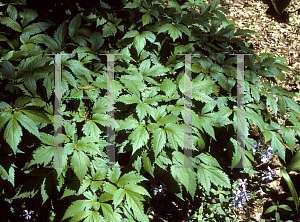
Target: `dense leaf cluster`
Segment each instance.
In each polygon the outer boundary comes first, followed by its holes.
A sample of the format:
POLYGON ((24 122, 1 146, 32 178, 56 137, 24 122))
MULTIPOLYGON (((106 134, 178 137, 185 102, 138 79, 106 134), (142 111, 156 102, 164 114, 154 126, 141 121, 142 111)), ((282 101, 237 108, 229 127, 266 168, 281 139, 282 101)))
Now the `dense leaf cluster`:
MULTIPOLYGON (((2 198, 1 207, 9 212, 6 218, 16 222, 15 214, 21 212, 20 205, 24 202, 32 204, 32 209, 40 208, 39 216, 48 220, 50 206, 54 206, 55 220, 90 221, 149 221, 144 204, 151 196, 146 181, 158 178, 160 172, 168 173, 172 180, 164 181, 170 192, 184 200, 183 194, 190 195, 193 200, 196 192, 202 191, 209 195, 213 187, 231 188, 224 159, 229 158, 235 166, 236 146, 235 126, 237 114, 235 99, 214 99, 202 96, 236 96, 237 58, 230 53, 254 53, 245 57, 245 73, 246 163, 250 167, 254 160, 249 151, 254 141, 248 133, 253 121, 281 158, 285 160, 284 141, 292 151, 295 146, 295 131, 300 135, 299 115, 300 107, 290 98, 293 94, 277 86, 272 87, 270 81, 276 82, 274 77, 284 80, 281 70, 290 70, 281 62, 286 59, 262 53, 260 57, 247 46, 239 36, 255 32, 248 30, 235 30, 233 21, 227 20, 223 13, 230 13, 218 5, 220 0, 214 0, 210 6, 200 0, 183 2, 179 4, 175 1, 148 0, 122 1, 122 9, 115 9, 106 2, 100 0, 100 7, 94 7, 90 15, 84 15, 79 6, 77 14, 57 25, 49 21, 34 22, 38 15, 36 11, 16 3, 4 5, 5 11, 1 16, 0 21, 5 30, 0 35, 1 47, 0 74, 2 87, 0 91, 2 99, 0 104, 1 162, 0 166, 2 198), (63 119, 62 150, 62 164, 72 168, 44 168, 54 164, 54 73, 55 59, 44 53, 70 53, 61 56, 62 74, 62 97, 80 98, 86 96, 98 99, 64 99, 62 106, 63 119), (115 139, 117 165, 125 168, 97 168, 106 165, 106 131, 107 121, 106 108, 107 82, 106 55, 97 54, 123 54, 115 56, 115 139), (193 166, 199 168, 175 168, 184 165, 184 88, 185 58, 180 53, 197 54, 192 56, 192 131, 193 166), (287 112, 290 116, 291 127, 280 127, 267 111, 269 106, 276 115, 282 117, 287 112), (48 31, 53 29, 53 35, 48 31)), ((224 220, 225 214, 221 209, 220 218, 224 220)))

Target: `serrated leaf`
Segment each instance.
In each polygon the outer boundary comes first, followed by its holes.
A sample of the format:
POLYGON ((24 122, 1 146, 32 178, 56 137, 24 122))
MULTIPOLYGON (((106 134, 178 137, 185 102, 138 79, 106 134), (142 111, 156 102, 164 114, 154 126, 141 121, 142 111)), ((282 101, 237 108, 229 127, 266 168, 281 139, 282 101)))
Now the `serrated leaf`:
POLYGON ((148 172, 153 178, 154 176, 154 167, 151 162, 150 158, 148 157, 146 152, 143 152, 142 163, 143 161, 143 167, 147 173, 148 172))
POLYGON ((204 115, 198 116, 201 126, 205 131, 206 132, 216 141, 215 136, 214 129, 213 129, 211 120, 212 120, 209 115, 205 114, 204 115))
POLYGON ((169 68, 167 68, 160 64, 157 64, 153 66, 149 69, 145 71, 144 76, 153 76, 151 77, 159 76, 163 76, 167 74, 165 73, 169 71, 169 68))
POLYGON ((289 97, 284 96, 285 101, 288 107, 289 108, 299 113, 300 113, 300 107, 294 100, 289 97))
MULTIPOLYGON (((219 8, 217 8, 212 12, 215 13, 221 20, 226 21, 227 21, 227 19, 225 15, 221 12, 219 12, 222 10, 219 8), (219 11, 217 10, 221 10, 219 11)), ((231 28, 229 26, 227 30, 226 28, 226 33, 228 30, 228 33, 230 29, 233 31, 235 31, 231 28)), ((221 35, 221 33, 217 33, 217 35, 221 35)))
POLYGON ((49 36, 44 34, 39 34, 41 35, 37 35, 31 38, 28 42, 29 43, 31 39, 32 41, 33 42, 42 43, 51 48, 52 50, 57 51, 59 50, 59 47, 55 40, 49 36))
POLYGON ((18 15, 16 8, 10 4, 9 4, 7 8, 7 12, 11 19, 15 21, 16 21, 17 17, 17 13, 18 15))
POLYGON ((77 14, 71 21, 69 25, 69 36, 72 37, 76 34, 77 34, 77 32, 80 26, 81 22, 81 15, 79 14, 77 14))
MULTIPOLYGON (((23 44, 27 44, 26 43, 29 39, 30 38, 30 34, 27 32, 28 33, 24 33, 20 36, 20 40, 23 44)), ((24 46, 25 45, 21 45, 23 46, 21 49, 22 50, 24 50, 24 46)))
POLYGON ((0 41, 7 41, 8 40, 4 35, 0 34, 0 41))
POLYGON ((11 79, 16 79, 15 68, 9 61, 5 60, 2 65, 3 68, 0 68, 1 74, 2 76, 3 74, 6 78, 11 79))
POLYGON ((237 29, 237 30, 234 34, 234 36, 242 35, 248 37, 252 37, 248 34, 251 33, 257 33, 255 31, 247 29, 237 29))
POLYGON ((76 191, 71 189, 65 188, 64 192, 61 198, 60 199, 60 200, 66 197, 74 195, 76 192, 76 191))
MULTIPOLYGON (((92 142, 94 139, 87 138, 84 138, 80 139, 77 143, 77 147, 78 149, 89 153, 93 155, 96 155, 100 153, 99 149, 96 144, 92 142)), ((99 136, 98 137, 99 139, 99 136)))
POLYGON ((121 168, 113 168, 109 173, 108 175, 109 179, 111 182, 116 184, 119 179, 121 174, 120 169, 121 168))
POLYGON ((176 85, 169 79, 165 79, 167 80, 164 80, 160 87, 160 89, 166 93, 166 96, 170 98, 175 92, 177 89, 176 85))
MULTIPOLYGON (((43 200, 42 204, 44 204, 49 197, 46 191, 46 187, 44 186, 46 186, 45 182, 46 184, 46 179, 45 177, 41 186, 41 192, 42 200, 43 200)), ((49 181, 48 182, 49 184, 49 181)))
POLYGON ((2 17, 0 20, 0 21, 2 24, 7 26, 15 31, 20 32, 22 32, 22 29, 19 23, 15 21, 8 17, 2 17))
POLYGON ((28 26, 24 28, 23 33, 24 35, 24 33, 28 33, 29 35, 33 35, 39 33, 48 29, 51 25, 50 23, 44 22, 37 22, 39 23, 35 23, 28 26))
POLYGON ((175 167, 174 165, 176 165, 181 164, 178 166, 183 166, 187 163, 184 163, 184 158, 185 158, 184 154, 183 154, 179 152, 175 151, 172 153, 173 157, 173 164, 174 164, 171 168, 171 173, 174 179, 184 185, 187 191, 188 192, 193 196, 195 190, 196 189, 191 187, 194 186, 196 184, 195 177, 193 174, 194 172, 188 167, 175 167))
POLYGON ((64 215, 62 219, 63 220, 64 220, 75 215, 76 214, 81 211, 84 211, 85 207, 86 207, 85 204, 86 201, 84 200, 77 200, 73 202, 72 205, 69 206, 64 215))
POLYGON ((37 150, 34 151, 33 156, 34 160, 31 161, 29 165, 30 166, 34 164, 43 164, 43 166, 45 166, 50 163, 50 162, 54 156, 54 146, 43 146, 45 147, 40 146, 37 150))
POLYGON ((10 120, 7 125, 7 126, 4 131, 4 138, 8 144, 9 144, 13 151, 16 156, 17 147, 21 140, 22 135, 22 129, 18 123, 14 115, 12 115, 10 116, 10 120))
POLYGON ((109 183, 106 183, 105 188, 104 186, 104 191, 105 189, 106 193, 102 193, 99 198, 99 202, 101 203, 109 201, 113 199, 113 195, 117 190, 117 188, 109 183), (113 191, 113 192, 108 193, 106 188, 108 187, 106 186, 110 186, 109 185, 115 188, 113 191))
POLYGON ((138 106, 137 104, 136 110, 139 120, 141 121, 143 120, 146 115, 147 117, 147 111, 148 111, 150 107, 149 105, 139 101, 138 106))
POLYGON ((141 200, 144 200, 142 196, 134 191, 133 191, 129 186, 127 190, 126 188, 126 199, 129 206, 132 209, 135 216, 139 221, 145 221, 149 222, 149 218, 144 214, 143 203, 142 205, 141 200))
MULTIPOLYGON (((141 175, 140 175, 133 171, 130 172, 125 174, 120 177, 122 178, 120 178, 115 182, 113 183, 117 183, 115 184, 121 187, 127 184, 135 184, 145 180, 147 179, 141 175)), ((111 178, 109 179, 113 182, 111 178)))
POLYGON ((293 155, 292 159, 286 169, 288 171, 286 172, 295 171, 300 171, 300 150, 299 150, 293 155))
POLYGON ((168 30, 168 32, 170 36, 173 40, 174 43, 175 41, 178 37, 182 37, 182 33, 181 32, 175 25, 170 24, 166 24, 162 26, 161 26, 158 31, 158 34, 162 32, 164 32, 168 30))
POLYGON ((98 126, 97 126, 93 120, 88 120, 90 121, 87 121, 84 125, 82 129, 83 133, 87 136, 95 139, 99 139, 101 132, 101 131, 98 126))
POLYGON ((64 62, 63 61, 63 65, 71 69, 73 73, 74 73, 76 77, 80 77, 83 76, 88 80, 86 81, 92 82, 93 80, 91 76, 91 71, 85 67, 84 66, 82 62, 75 60, 71 59, 64 62))
POLYGON ((35 10, 27 8, 24 8, 24 12, 21 12, 19 13, 22 18, 21 23, 24 28, 29 22, 30 22, 34 20, 38 15, 38 14, 35 10))
POLYGON ((36 87, 37 89, 36 80, 35 81, 34 76, 30 73, 26 72, 26 74, 25 72, 23 76, 24 82, 24 83, 27 89, 35 96, 36 94, 36 87))
POLYGON ((139 34, 134 38, 133 42, 133 46, 134 45, 137 51, 138 55, 140 54, 140 53, 144 48, 146 44, 146 40, 144 36, 142 35, 144 34, 139 34))
POLYGON ((148 31, 143 31, 142 34, 146 39, 152 43, 154 43, 156 38, 156 37, 152 32, 148 31))
POLYGON ((87 166, 90 166, 90 161, 88 157, 84 152, 80 151, 74 151, 72 156, 71 163, 73 169, 76 175, 81 182, 84 178, 86 174, 88 169, 87 166))
POLYGON ((138 156, 134 163, 132 165, 138 172, 139 174, 141 169, 142 163, 141 162, 141 158, 142 157, 138 156))
POLYGON ((210 190, 211 183, 216 184, 214 185, 219 186, 229 188, 231 187, 229 178, 228 177, 223 171, 215 167, 202 164, 199 165, 202 167, 198 168, 197 177, 198 175, 198 180, 203 186, 207 192, 210 190))
POLYGON ((284 140, 289 147, 293 154, 294 150, 294 149, 296 145, 296 140, 294 132, 292 128, 288 127, 282 126, 280 129, 284 137, 284 140))
POLYGON ((267 103, 266 101, 267 106, 271 106, 270 107, 273 111, 276 117, 277 115, 277 109, 278 111, 277 103, 274 97, 271 93, 267 93, 267 103))
POLYGON ((220 4, 220 0, 213 0, 210 6, 211 6, 211 10, 213 10, 220 4))
POLYGON ((129 184, 127 185, 123 188, 127 191, 130 190, 142 195, 148 195, 146 196, 151 197, 148 191, 142 186, 134 184, 129 184))
POLYGON ((57 29, 54 33, 54 38, 56 41, 59 48, 61 49, 62 47, 63 41, 64 43, 65 36, 67 32, 66 21, 64 21, 57 29))
POLYGON ((255 86, 251 84, 250 86, 252 95, 254 99, 258 102, 260 101, 260 94, 259 89, 255 86))
POLYGON ((9 173, 7 173, 5 169, 0 165, 0 176, 1 176, 6 180, 7 180, 14 186, 15 171, 12 165, 11 165, 9 169, 9 173))
POLYGON ((94 32, 90 38, 90 41, 92 45, 91 48, 92 52, 95 53, 96 53, 99 48, 103 45, 104 41, 102 34, 99 32, 95 32, 95 34, 94 32))
POLYGON ((111 9, 111 6, 105 3, 100 0, 100 4, 102 8, 107 9, 111 9))
POLYGON ((20 112, 18 112, 14 114, 14 116, 22 126, 32 134, 33 134, 40 139, 41 139, 39 132, 39 131, 36 125, 31 119, 24 115, 20 112))
POLYGON ((93 106, 92 113, 97 113, 95 114, 100 113, 106 113, 106 109, 107 101, 103 99, 99 99, 97 100, 96 100, 93 106))
POLYGON ((209 165, 216 167, 221 168, 220 164, 219 163, 215 158, 210 155, 205 153, 202 153, 196 157, 199 158, 204 164, 209 165))
POLYGON ((134 154, 138 149, 147 144, 147 143, 149 139, 149 135, 147 131, 144 126, 139 126, 130 134, 128 138, 131 142, 131 144, 133 147, 133 148, 132 154, 134 154))
POLYGON ((116 211, 114 212, 110 204, 102 203, 101 204, 101 209, 103 213, 104 217, 106 220, 107 221, 117 222, 121 221, 121 216, 118 212, 117 210, 119 209, 114 210, 116 211))
POLYGON ((131 2, 127 3, 125 7, 123 8, 135 8, 139 7, 141 3, 138 1, 134 1, 133 3, 131 2))
POLYGON ((115 24, 114 24, 110 22, 109 22, 105 24, 103 28, 103 36, 106 37, 107 37, 113 34, 114 36, 117 32, 117 30, 115 24))
POLYGON ((285 75, 277 68, 272 66, 270 67, 268 67, 268 71, 281 80, 284 80, 285 79, 285 75))
POLYGON ((263 65, 265 66, 269 66, 273 65, 274 61, 275 63, 275 58, 269 57, 265 58, 264 58, 262 62, 263 65))
POLYGON ((191 36, 191 33, 187 27, 182 24, 176 24, 175 26, 182 32, 188 36, 191 36))
POLYGON ((285 148, 281 142, 278 138, 278 137, 282 138, 276 133, 271 131, 272 135, 271 147, 272 147, 274 151, 278 151, 277 154, 285 163, 285 148))
POLYGON ((66 81, 75 88, 77 88, 77 82, 74 77, 70 72, 66 70, 62 70, 62 79, 68 80, 66 81))
POLYGON ((101 125, 106 127, 107 125, 107 115, 103 114, 95 113, 97 114, 94 114, 91 120, 99 124, 101 124, 101 125))
POLYGON ((151 142, 152 146, 152 148, 154 151, 155 157, 157 157, 163 149, 166 143, 166 133, 164 129, 160 128, 158 128, 158 129, 154 131, 152 138, 153 138, 151 142))
POLYGON ((281 115, 283 116, 285 114, 286 108, 285 101, 283 97, 284 96, 278 96, 278 107, 281 115))
POLYGON ((124 189, 120 188, 114 193, 113 199, 113 203, 115 206, 115 208, 121 203, 124 197, 126 192, 125 191, 124 189))
POLYGON ((152 18, 150 14, 147 13, 142 16, 142 20, 143 26, 144 26, 151 23, 152 22, 152 18))
POLYGON ((137 36, 138 34, 139 36, 139 32, 136 30, 130 30, 132 31, 128 31, 122 39, 128 38, 132 38, 137 36))

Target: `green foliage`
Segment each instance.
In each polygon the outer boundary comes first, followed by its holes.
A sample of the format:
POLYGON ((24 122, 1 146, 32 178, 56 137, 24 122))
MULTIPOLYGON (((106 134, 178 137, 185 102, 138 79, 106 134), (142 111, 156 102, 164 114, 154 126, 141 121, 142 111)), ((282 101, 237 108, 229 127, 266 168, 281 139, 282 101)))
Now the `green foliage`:
MULTIPOLYGON (((183 200, 187 194, 194 200, 195 194, 200 191, 208 197, 218 195, 221 203, 211 202, 210 207, 202 202, 197 218, 215 218, 217 211, 222 221, 232 218, 228 211, 224 212, 220 205, 230 201, 223 196, 222 189, 231 188, 227 164, 235 164, 237 154, 235 124, 237 117, 236 100, 229 98, 215 99, 203 97, 222 96, 231 97, 236 95, 237 59, 229 53, 253 53, 245 58, 245 117, 246 165, 251 166, 255 161, 249 151, 253 143, 249 129, 254 121, 281 159, 285 161, 284 141, 293 152, 296 138, 294 131, 299 135, 299 105, 290 98, 293 94, 277 86, 271 86, 271 81, 276 82, 274 76, 282 80, 284 76, 281 70, 290 70, 281 62, 286 60, 271 54, 261 53, 260 57, 243 42, 239 36, 249 36, 252 30, 234 30, 234 22, 226 19, 227 10, 218 6, 221 1, 215 0, 209 5, 200 0, 184 2, 181 6, 177 1, 143 0, 130 1, 125 0, 121 9, 115 10, 106 2, 100 1, 101 7, 105 9, 105 13, 94 8, 88 16, 82 12, 56 26, 49 20, 36 22, 38 15, 36 11, 24 7, 21 2, 16 7, 12 4, 4 5, 5 11, 0 17, 1 27, 0 41, 8 43, 0 46, 0 71, 1 95, 0 110, 1 156, 5 160, 0 166, 3 190, 13 189, 5 195, 19 204, 13 207, 9 202, 5 202, 5 209, 19 211, 20 203, 34 201, 41 209, 40 214, 48 221, 50 204, 54 207, 55 217, 50 220, 70 221, 150 221, 145 205, 152 199, 146 182, 158 178, 161 171, 173 179, 162 179, 176 196, 183 200), (106 139, 107 116, 106 112, 107 100, 107 56, 98 54, 115 54, 114 101, 116 164, 125 168, 98 168, 107 166, 106 139), (57 61, 45 53, 67 53, 61 56, 62 77, 62 142, 61 157, 62 168, 46 168, 54 165, 56 148, 54 142, 54 68, 57 61), (176 168, 185 164, 184 147, 185 89, 184 85, 185 57, 177 54, 199 54, 192 56, 192 142, 190 147, 193 151, 192 164, 195 168, 176 168), (269 106, 276 116, 290 115, 291 127, 280 127, 266 110, 269 106), (89 100, 67 98, 89 96, 89 100), (214 193, 216 187, 219 193, 214 193)), ((17 221, 10 213, 6 219, 17 221)))

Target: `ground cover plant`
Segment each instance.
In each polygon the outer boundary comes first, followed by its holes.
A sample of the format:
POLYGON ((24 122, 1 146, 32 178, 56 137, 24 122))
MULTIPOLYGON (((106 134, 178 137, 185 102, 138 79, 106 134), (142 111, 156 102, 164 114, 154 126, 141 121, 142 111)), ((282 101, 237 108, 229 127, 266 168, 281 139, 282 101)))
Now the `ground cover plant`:
MULTIPOLYGON (((276 174, 267 165, 257 188, 249 192, 246 183, 258 172, 251 168, 234 168, 242 157, 236 141, 237 103, 232 97, 237 95, 237 59, 235 54, 253 54, 244 56, 245 116, 245 166, 255 166, 260 162, 266 162, 275 152, 286 166, 290 161, 285 153, 290 152, 296 156, 286 171, 298 170, 298 154, 294 152, 300 129, 300 106, 290 98, 293 94, 278 86, 271 87, 270 81, 275 82, 274 76, 283 81, 284 76, 280 70, 289 70, 282 62, 286 59, 269 54, 256 55, 239 36, 255 32, 250 30, 234 30, 233 21, 227 20, 223 13, 230 13, 220 6, 217 0, 208 5, 202 1, 121 1, 117 4, 110 1, 98 1, 90 5, 89 14, 77 4, 76 15, 68 10, 68 16, 61 21, 57 18, 57 24, 48 19, 39 20, 39 14, 33 9, 26 7, 26 0, 2 4, 0 46, 1 58, 0 63, 1 91, 0 113, 1 191, 1 209, 7 213, 0 218, 7 221, 162 221, 239 221, 236 210, 269 191, 261 188, 261 182, 270 182, 276 174), (65 54, 61 56, 62 136, 62 164, 71 168, 46 168, 54 165, 55 148, 54 143, 55 83, 54 68, 58 61, 47 54, 65 54), (194 54, 191 59, 192 83, 192 168, 176 168, 184 165, 185 91, 185 56, 175 54, 194 54), (114 56, 114 71, 115 167, 109 167, 106 140, 108 122, 107 109, 109 97, 107 75, 111 67, 106 66, 109 54, 123 54, 114 56), (262 157, 258 156, 259 145, 250 132, 253 122, 264 135, 265 143, 271 147, 261 151, 262 157), (276 116, 290 115, 289 125, 280 127, 266 108, 271 108, 276 116), (233 173, 244 176, 233 181, 233 173)), ((291 186, 290 178, 285 174, 291 198, 290 205, 276 203, 265 213, 276 213, 263 220, 289 218, 299 218, 297 202, 299 191, 291 186), (282 208, 291 212, 278 214, 282 208)))

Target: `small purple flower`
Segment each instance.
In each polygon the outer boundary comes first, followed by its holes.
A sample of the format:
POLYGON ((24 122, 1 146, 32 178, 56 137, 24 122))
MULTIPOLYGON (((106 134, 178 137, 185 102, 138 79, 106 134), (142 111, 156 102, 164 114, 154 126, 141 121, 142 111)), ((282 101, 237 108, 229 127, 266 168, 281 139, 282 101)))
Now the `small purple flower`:
POLYGON ((272 147, 268 147, 267 151, 261 156, 261 161, 264 162, 264 163, 268 161, 274 153, 271 151, 273 150, 272 147))
POLYGON ((252 151, 251 149, 251 154, 256 152, 256 149, 254 149, 258 147, 262 144, 259 142, 260 143, 254 142, 254 145, 252 149, 251 147, 252 151))
POLYGON ((271 176, 275 176, 274 170, 273 172, 272 170, 268 165, 268 169, 271 174, 271 176))
POLYGON ((246 187, 247 181, 247 180, 245 177, 244 182, 241 178, 239 184, 241 187, 242 185, 243 190, 246 190, 247 186, 246 187))
POLYGON ((30 210, 29 212, 26 210, 24 210, 25 214, 22 215, 26 218, 24 219, 31 219, 31 214, 30 210))
POLYGON ((247 179, 244 179, 244 182, 241 178, 239 184, 243 189, 241 190, 237 188, 236 187, 236 191, 233 191, 233 192, 235 196, 231 205, 230 203, 229 206, 232 206, 232 209, 235 210, 237 208, 242 209, 243 206, 245 201, 249 201, 248 196, 250 196, 250 195, 246 189, 247 188, 246 184, 245 186, 247 179))
POLYGON ((160 184, 158 188, 156 185, 150 185, 151 189, 151 191, 152 189, 155 196, 158 192, 164 194, 164 190, 168 190, 167 189, 164 183, 160 184))
POLYGON ((260 186, 260 190, 259 190, 261 194, 262 195, 266 194, 265 193, 260 186))
POLYGON ((273 148, 272 147, 268 147, 267 152, 272 153, 272 155, 275 154, 271 151, 273 151, 273 148))
POLYGON ((267 155, 262 155, 261 157, 261 161, 265 163, 269 160, 266 156, 267 155))
POLYGON ((262 174, 262 181, 266 180, 266 184, 267 183, 272 180, 273 180, 273 179, 270 172, 269 172, 267 176, 264 176, 264 174, 262 174))

